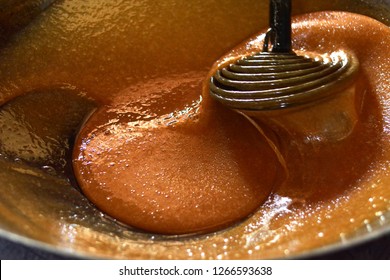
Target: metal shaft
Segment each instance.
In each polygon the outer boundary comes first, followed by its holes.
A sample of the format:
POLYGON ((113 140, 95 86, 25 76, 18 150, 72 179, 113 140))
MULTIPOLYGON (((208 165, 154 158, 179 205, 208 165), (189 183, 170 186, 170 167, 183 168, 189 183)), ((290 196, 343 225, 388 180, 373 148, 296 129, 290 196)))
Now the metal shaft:
POLYGON ((272 52, 285 53, 291 52, 292 49, 291 44, 291 0, 270 0, 270 22, 269 24, 272 31, 271 36, 271 42, 273 46, 272 52))

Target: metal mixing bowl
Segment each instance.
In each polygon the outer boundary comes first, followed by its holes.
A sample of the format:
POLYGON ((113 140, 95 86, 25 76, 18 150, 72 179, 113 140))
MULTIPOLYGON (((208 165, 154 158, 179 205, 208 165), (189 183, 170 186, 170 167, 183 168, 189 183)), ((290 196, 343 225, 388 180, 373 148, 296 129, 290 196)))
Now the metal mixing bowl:
MULTIPOLYGON (((25 164, 0 157, 0 236, 30 246, 69 256, 88 258, 177 259, 203 258, 207 259, 230 258, 263 258, 261 251, 248 252, 248 248, 239 237, 235 241, 234 228, 201 236, 161 236, 143 233, 121 225, 100 212, 75 188, 71 186, 71 182, 53 173, 25 164)), ((39 1, 0 0, 0 36, 4 45, 13 40, 22 32, 29 32, 28 27, 45 17, 55 19, 55 13, 51 12, 70 2, 77 7, 77 2, 82 10, 83 1, 39 1)), ((295 0, 293 14, 325 10, 341 10, 364 14, 390 25, 390 0, 323 0, 319 1, 295 0)), ((388 233, 390 229, 390 211, 364 225, 352 235, 344 236, 330 244, 304 251, 290 250, 288 255, 270 255, 275 258, 290 257, 306 257, 351 246, 388 233)), ((241 40, 246 39, 254 32, 266 26, 268 10, 259 11, 259 19, 253 22, 253 26, 242 26, 241 40)), ((117 8, 108 1, 101 7, 105 9, 117 8)), ((0 103, 6 102, 6 93, 0 92, 0 103)), ((229 41, 230 47, 239 42, 229 41)), ((74 121, 73 129, 77 128, 78 122, 74 121)), ((129 6, 137 4, 129 1, 129 6)), ((244 1, 249 5, 252 1, 244 1)), ((236 21, 238 26, 243 23, 236 21)), ((198 1, 201 6, 203 1, 198 1)), ((220 1, 220 6, 225 2, 220 1)))

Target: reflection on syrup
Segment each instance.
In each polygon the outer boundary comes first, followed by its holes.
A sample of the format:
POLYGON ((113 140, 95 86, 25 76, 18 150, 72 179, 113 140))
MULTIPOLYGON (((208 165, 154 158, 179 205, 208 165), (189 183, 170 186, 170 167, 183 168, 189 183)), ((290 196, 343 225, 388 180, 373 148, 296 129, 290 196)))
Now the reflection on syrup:
POLYGON ((359 179, 376 159, 379 152, 377 144, 381 136, 376 128, 381 126, 380 115, 378 111, 376 98, 361 77, 354 86, 336 94, 329 99, 312 104, 302 108, 283 109, 279 111, 252 113, 252 118, 261 123, 270 126, 278 138, 278 145, 286 163, 286 168, 289 172, 289 177, 282 185, 278 192, 293 198, 305 199, 308 203, 312 201, 326 200, 340 196, 346 190, 354 186, 359 179), (371 92, 366 96, 366 92, 371 92))

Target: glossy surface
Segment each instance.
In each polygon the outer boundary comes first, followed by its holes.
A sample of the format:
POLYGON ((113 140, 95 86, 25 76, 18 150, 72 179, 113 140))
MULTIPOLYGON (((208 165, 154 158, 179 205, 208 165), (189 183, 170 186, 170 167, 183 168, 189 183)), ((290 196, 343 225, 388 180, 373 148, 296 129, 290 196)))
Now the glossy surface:
POLYGON ((275 185, 279 163, 262 135, 242 116, 202 99, 202 82, 207 73, 202 72, 189 75, 174 76, 156 80, 150 80, 144 85, 127 89, 117 96, 126 103, 113 101, 110 105, 101 108, 90 117, 80 132, 75 144, 74 159, 74 168, 76 177, 84 194, 106 213, 127 224, 153 233, 182 234, 215 230, 236 223, 251 214, 265 201, 275 185))
POLYGON ((3 47, 10 37, 19 31, 30 23, 36 17, 43 11, 51 5, 55 0, 0 0, 0 47, 3 47))
MULTIPOLYGON (((358 143, 368 143, 367 150, 373 152, 359 164, 362 172, 353 181, 356 185, 337 186, 333 196, 325 191, 306 190, 303 201, 297 189, 273 194, 256 214, 239 224, 219 232, 195 236, 171 237, 141 233, 114 222, 98 211, 67 181, 53 176, 37 168, 1 159, 0 178, 1 233, 19 241, 72 254, 93 257, 132 258, 187 258, 210 259, 241 258, 262 258, 296 256, 329 245, 343 246, 354 240, 379 234, 388 228, 388 157, 388 88, 388 59, 383 51, 389 44, 384 41, 388 36, 377 37, 370 34, 387 34, 389 28, 365 18, 326 14, 321 22, 315 20, 316 16, 303 18, 294 27, 294 48, 323 51, 331 47, 322 39, 345 33, 348 40, 336 42, 342 47, 354 49, 366 67, 365 75, 371 100, 362 112, 374 113, 364 125, 374 132, 372 138, 361 138, 358 143), (370 36, 371 47, 361 48, 362 42, 351 37, 362 38, 362 34, 370 36), (315 45, 306 44, 312 40, 319 40, 315 45)), ((128 3, 115 1, 84 1, 84 6, 77 1, 62 1, 51 8, 22 33, 12 39, 0 54, 1 103, 33 90, 70 84, 105 104, 111 103, 116 94, 139 82, 172 75, 172 64, 181 69, 199 71, 210 67, 212 62, 258 29, 265 17, 259 19, 257 13, 262 4, 242 1, 238 8, 236 1, 195 3, 191 13, 179 14, 180 10, 192 4, 173 5, 173 1, 158 7, 148 7, 148 1, 128 3), (139 26, 148 26, 141 13, 148 11, 155 17, 170 18, 172 21, 158 20, 151 31, 145 32, 135 24, 125 24, 132 18, 126 16, 132 9, 135 13, 133 20, 142 22, 139 26), (238 12, 248 16, 231 23, 230 17, 238 12), (211 10, 216 11, 215 17, 205 19, 202 15, 211 10), (194 33, 188 34, 184 24, 193 23, 194 33), (156 44, 147 44, 152 38, 156 38, 156 44), (116 45, 121 37, 126 44, 116 45), (159 36, 163 29, 170 30, 159 36), (117 21, 122 14, 122 24, 117 21), (175 28, 173 23, 183 23, 175 28), (110 28, 109 21, 115 22, 110 28)), ((336 1, 309 3, 297 1, 297 10, 337 7, 336 1)), ((350 148, 349 153, 362 153, 359 145, 350 148)), ((343 1, 344 8, 359 9, 360 5, 350 5, 343 1)), ((251 46, 262 40, 256 36, 251 46)), ((350 162, 342 161, 346 166, 350 162)))
POLYGON ((37 90, 18 97, 10 101, 2 106, 0 112, 0 153, 3 157, 35 166, 39 166, 51 173, 64 175, 71 172, 71 168, 70 155, 72 152, 74 137, 78 131, 78 127, 85 117, 95 106, 94 102, 83 97, 83 93, 74 88, 66 87, 60 87, 58 88, 49 88, 37 90))

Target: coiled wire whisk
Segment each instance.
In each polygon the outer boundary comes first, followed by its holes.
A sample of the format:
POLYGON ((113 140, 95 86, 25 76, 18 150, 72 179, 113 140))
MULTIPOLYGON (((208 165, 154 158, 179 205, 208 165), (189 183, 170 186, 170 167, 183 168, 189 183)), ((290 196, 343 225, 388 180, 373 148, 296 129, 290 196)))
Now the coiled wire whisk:
POLYGON ((262 51, 239 59, 234 63, 216 71, 210 80, 210 93, 213 98, 229 108, 243 110, 270 110, 300 105, 324 98, 345 87, 357 72, 359 66, 358 59, 353 55, 341 51, 323 55, 312 53, 297 54, 291 50, 291 0, 270 0, 270 28, 266 34, 262 51), (272 52, 267 49, 269 41, 273 44, 272 52))

